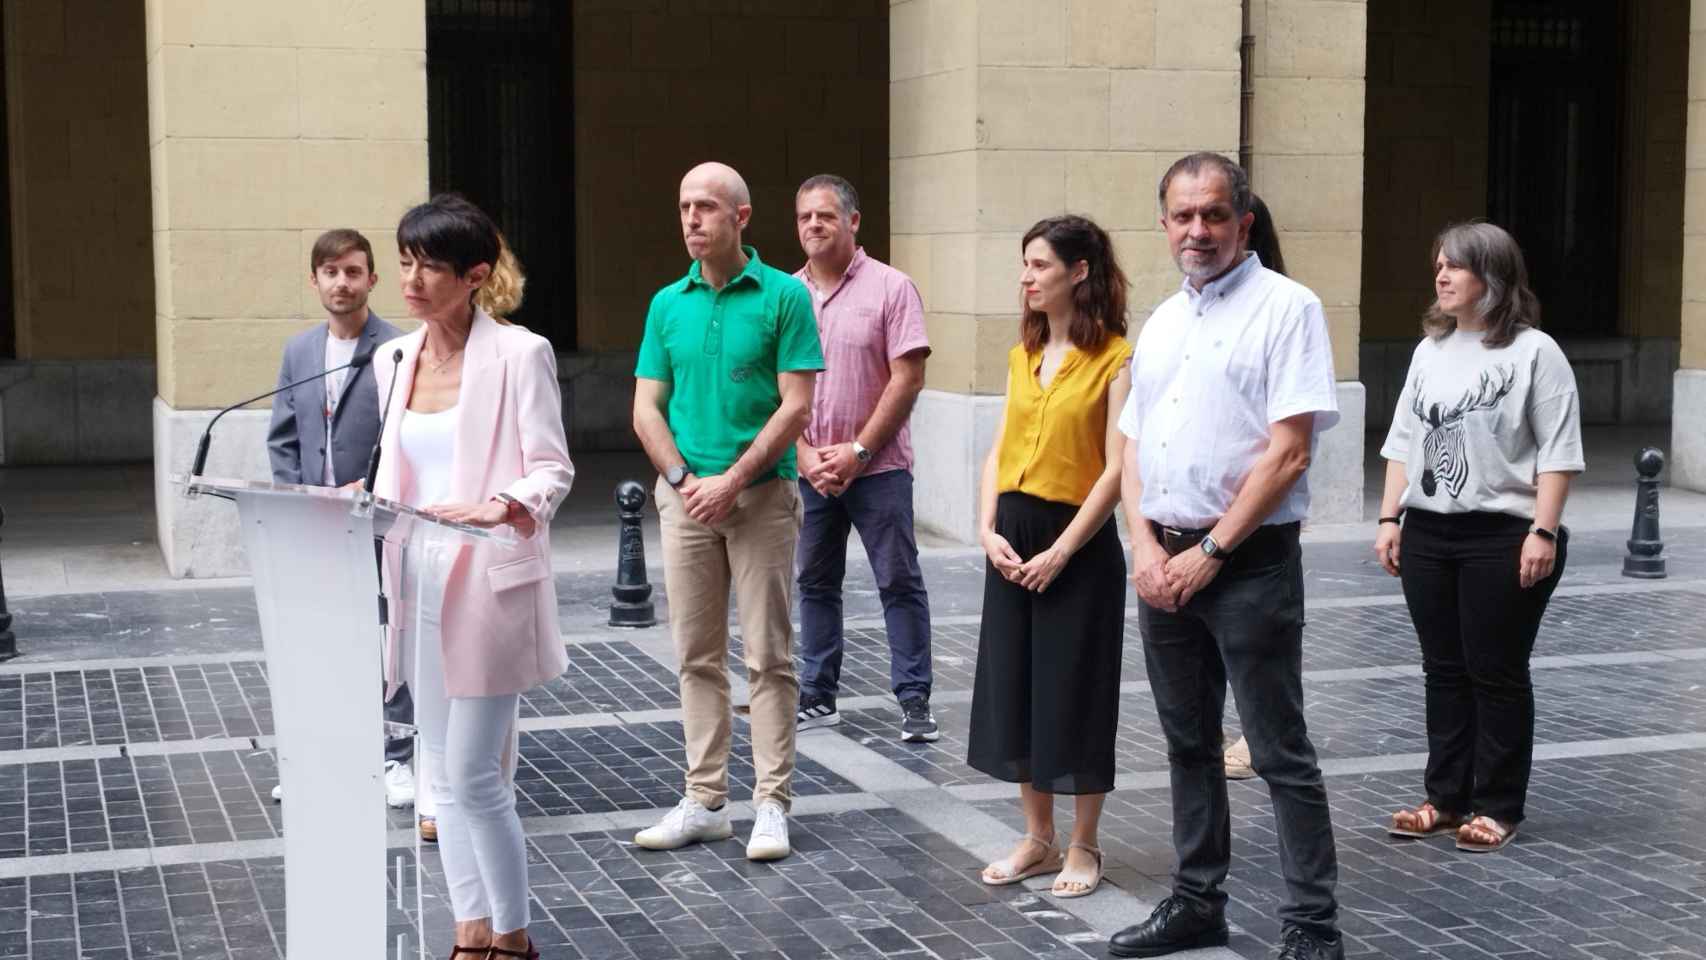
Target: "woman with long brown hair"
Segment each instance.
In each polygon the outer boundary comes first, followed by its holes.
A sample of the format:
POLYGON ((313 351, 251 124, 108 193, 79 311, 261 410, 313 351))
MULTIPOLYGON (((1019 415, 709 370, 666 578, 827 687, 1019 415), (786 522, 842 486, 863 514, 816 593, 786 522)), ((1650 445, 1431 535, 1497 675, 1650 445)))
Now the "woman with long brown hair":
POLYGON ((1093 893, 1103 874, 1096 834, 1105 794, 1112 789, 1124 618, 1125 562, 1112 514, 1120 495, 1120 467, 1124 438, 1116 424, 1129 390, 1131 346, 1125 338, 1127 283, 1106 232, 1085 217, 1060 215, 1038 222, 1023 238, 1021 342, 1010 351, 1005 411, 982 474, 979 537, 988 557, 967 763, 996 778, 1018 784, 1028 832, 1011 855, 984 868, 983 882, 999 886, 1058 870, 1052 893, 1059 898, 1093 893), (1053 806, 1056 793, 1076 795, 1073 835, 1063 857, 1054 832, 1053 806))

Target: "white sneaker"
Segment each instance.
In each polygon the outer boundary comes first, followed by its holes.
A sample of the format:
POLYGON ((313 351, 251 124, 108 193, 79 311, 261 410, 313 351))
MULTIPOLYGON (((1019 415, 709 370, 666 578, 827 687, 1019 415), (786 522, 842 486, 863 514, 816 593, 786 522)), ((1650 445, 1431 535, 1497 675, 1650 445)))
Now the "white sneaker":
POLYGON ((754 826, 747 847, 746 853, 749 860, 760 861, 776 860, 789 856, 791 852, 786 816, 780 804, 773 800, 765 800, 756 807, 754 826))
POLYGON ((691 796, 685 796, 656 826, 637 832, 634 842, 640 847, 653 850, 672 850, 697 842, 727 839, 733 834, 726 805, 719 811, 710 811, 691 796))
POLYGON ((415 802, 415 790, 413 774, 410 766, 407 762, 387 761, 385 765, 384 781, 387 807, 400 808, 412 806, 415 802))

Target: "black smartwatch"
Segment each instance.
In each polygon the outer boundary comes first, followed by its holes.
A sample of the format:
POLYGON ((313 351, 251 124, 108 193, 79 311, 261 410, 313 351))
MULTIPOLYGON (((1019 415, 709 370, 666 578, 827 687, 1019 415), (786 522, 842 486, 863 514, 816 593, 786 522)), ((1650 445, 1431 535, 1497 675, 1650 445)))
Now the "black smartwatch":
POLYGON ((1557 538, 1555 532, 1542 527, 1536 526, 1530 529, 1531 534, 1538 536, 1547 541, 1555 543, 1557 538))
POLYGON ((664 474, 664 478, 669 486, 673 488, 678 488, 684 481, 689 472, 688 467, 684 464, 679 464, 668 469, 664 474))
POLYGON ((1225 560, 1229 554, 1229 551, 1224 550, 1211 535, 1205 535, 1199 543, 1199 547, 1206 557, 1225 560))

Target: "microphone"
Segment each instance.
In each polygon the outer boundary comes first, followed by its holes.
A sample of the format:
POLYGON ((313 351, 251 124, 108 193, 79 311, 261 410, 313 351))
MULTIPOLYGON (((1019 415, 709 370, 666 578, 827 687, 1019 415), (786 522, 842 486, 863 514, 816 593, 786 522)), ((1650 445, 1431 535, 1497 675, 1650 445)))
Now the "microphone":
POLYGON ((397 347, 392 354, 393 364, 393 374, 380 420, 378 434, 370 455, 364 487, 369 494, 373 493, 380 461, 383 433, 388 416, 389 408, 396 389, 397 374, 403 355, 403 350, 397 347))
POLYGON ((199 440, 190 474, 191 478, 201 475, 209 452, 212 429, 219 419, 233 410, 271 397, 296 387, 325 377, 333 373, 348 369, 359 370, 372 361, 372 350, 362 353, 358 353, 346 364, 328 369, 274 389, 222 409, 212 418, 199 440))

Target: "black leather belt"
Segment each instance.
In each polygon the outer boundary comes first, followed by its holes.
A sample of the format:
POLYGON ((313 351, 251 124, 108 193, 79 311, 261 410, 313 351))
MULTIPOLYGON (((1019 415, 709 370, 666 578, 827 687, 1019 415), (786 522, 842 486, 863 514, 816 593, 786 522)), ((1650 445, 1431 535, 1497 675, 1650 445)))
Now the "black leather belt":
MULTIPOLYGON (((1262 525, 1233 550, 1224 550, 1220 555, 1228 564, 1236 566, 1259 566, 1284 560, 1296 546, 1301 526, 1296 522, 1281 524, 1262 525)), ((1213 528, 1177 528, 1151 522, 1151 527, 1158 541, 1171 557, 1198 545, 1211 532, 1213 528)))
POLYGON ((1173 556, 1198 545, 1203 539, 1211 533, 1212 528, 1191 529, 1181 529, 1153 523, 1152 527, 1158 540, 1167 554, 1173 556))

